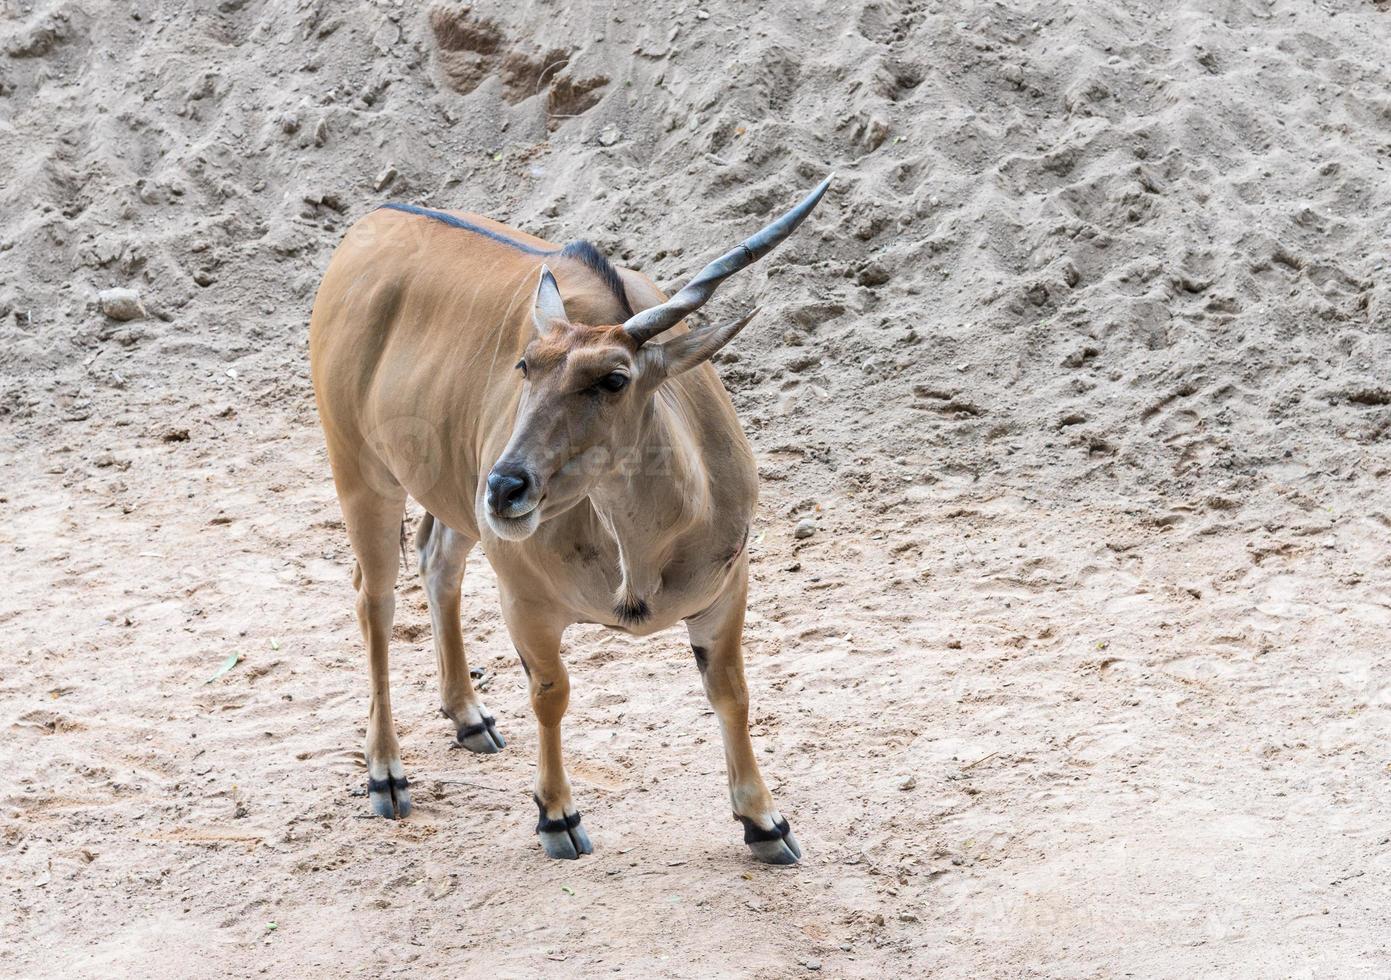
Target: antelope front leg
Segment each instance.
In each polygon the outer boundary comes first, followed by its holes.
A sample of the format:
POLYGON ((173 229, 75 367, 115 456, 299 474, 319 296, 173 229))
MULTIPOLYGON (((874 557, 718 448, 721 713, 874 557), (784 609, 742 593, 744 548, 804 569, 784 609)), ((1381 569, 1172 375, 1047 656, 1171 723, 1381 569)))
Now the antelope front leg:
POLYGON ((537 776, 533 796, 540 812, 537 832, 546 854, 553 858, 576 859, 582 854, 592 854, 592 845, 572 800, 571 787, 562 759, 561 723, 568 705, 569 687, 568 674, 560 656, 560 645, 563 628, 549 621, 542 609, 515 602, 504 593, 502 604, 510 635, 519 654, 528 679, 532 707, 538 723, 539 743, 537 776))
POLYGON ((794 864, 802 857, 801 849, 785 818, 776 810, 757 763, 748 731, 748 692, 744 674, 742 636, 747 590, 747 565, 740 567, 728 591, 710 608, 687 621, 688 632, 707 697, 719 721, 726 760, 733 816, 743 824, 745 841, 758 861, 773 864, 794 864))

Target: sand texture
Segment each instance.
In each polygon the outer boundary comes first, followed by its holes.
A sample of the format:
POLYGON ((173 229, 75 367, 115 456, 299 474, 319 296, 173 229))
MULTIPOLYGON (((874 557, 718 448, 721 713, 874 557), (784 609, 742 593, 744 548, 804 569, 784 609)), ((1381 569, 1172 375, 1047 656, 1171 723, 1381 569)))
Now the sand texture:
POLYGON ((1236 977, 1391 977, 1391 277, 1391 9, 1361 0, 570 4, 481 0, 470 8, 356 0, 11 0, 0 15, 0 962, 11 977, 469 976, 1236 977), (581 237, 671 289, 834 170, 835 186, 795 238, 722 289, 710 313, 764 309, 716 364, 757 451, 761 480, 747 637, 755 749, 807 855, 793 870, 753 864, 729 815, 719 735, 680 630, 641 640, 587 626, 565 635, 572 690, 565 751, 596 854, 578 862, 546 861, 533 834, 534 723, 486 562, 476 553, 464 585, 464 636, 508 748, 494 757, 455 750, 438 702, 426 598, 414 574, 401 576, 392 663, 394 708, 417 811, 401 823, 368 818, 361 753, 369 691, 349 578, 351 559, 309 387, 305 328, 318 279, 348 224, 384 200, 475 210, 560 243, 581 237))

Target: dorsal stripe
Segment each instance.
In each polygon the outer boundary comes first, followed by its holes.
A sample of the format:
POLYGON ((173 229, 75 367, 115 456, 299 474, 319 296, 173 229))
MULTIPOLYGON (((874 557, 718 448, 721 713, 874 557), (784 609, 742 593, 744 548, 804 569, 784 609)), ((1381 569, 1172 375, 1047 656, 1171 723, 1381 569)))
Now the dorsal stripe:
POLYGON ((436 221, 481 235, 495 241, 518 249, 529 254, 543 255, 554 254, 551 250, 541 249, 508 237, 498 232, 470 222, 447 213, 418 206, 400 203, 385 203, 378 207, 398 211, 429 218, 436 221))
POLYGON ((574 241, 559 249, 546 250, 511 238, 494 230, 478 225, 445 212, 403 203, 384 203, 378 207, 425 217, 447 225, 474 233, 532 255, 556 255, 577 260, 599 275, 607 287, 620 302, 621 311, 626 318, 633 315, 622 280, 617 271, 602 253, 590 242, 583 240, 574 241))

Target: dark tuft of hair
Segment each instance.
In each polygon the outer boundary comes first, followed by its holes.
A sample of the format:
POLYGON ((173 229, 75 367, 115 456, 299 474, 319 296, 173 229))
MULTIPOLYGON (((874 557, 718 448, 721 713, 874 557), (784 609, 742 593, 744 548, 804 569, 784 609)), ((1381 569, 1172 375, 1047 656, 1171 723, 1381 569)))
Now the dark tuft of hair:
POLYGON ((627 297, 624 284, 616 269, 602 253, 588 240, 577 240, 566 245, 559 251, 561 256, 576 259, 585 265, 601 277, 607 287, 619 301, 621 312, 626 319, 634 314, 627 297))
POLYGON ((619 621, 625 625, 634 625, 645 621, 651 614, 650 608, 645 600, 640 597, 630 602, 621 602, 615 608, 615 612, 619 621))

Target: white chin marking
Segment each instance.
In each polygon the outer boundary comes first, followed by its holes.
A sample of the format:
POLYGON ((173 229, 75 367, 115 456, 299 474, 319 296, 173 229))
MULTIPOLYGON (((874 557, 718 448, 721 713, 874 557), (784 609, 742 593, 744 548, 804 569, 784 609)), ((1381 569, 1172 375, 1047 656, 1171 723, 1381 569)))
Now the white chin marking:
POLYGON ((497 517, 489 511, 485 515, 488 525, 495 535, 506 540, 519 541, 530 537, 536 530, 540 522, 540 508, 536 507, 521 518, 510 519, 497 517))

